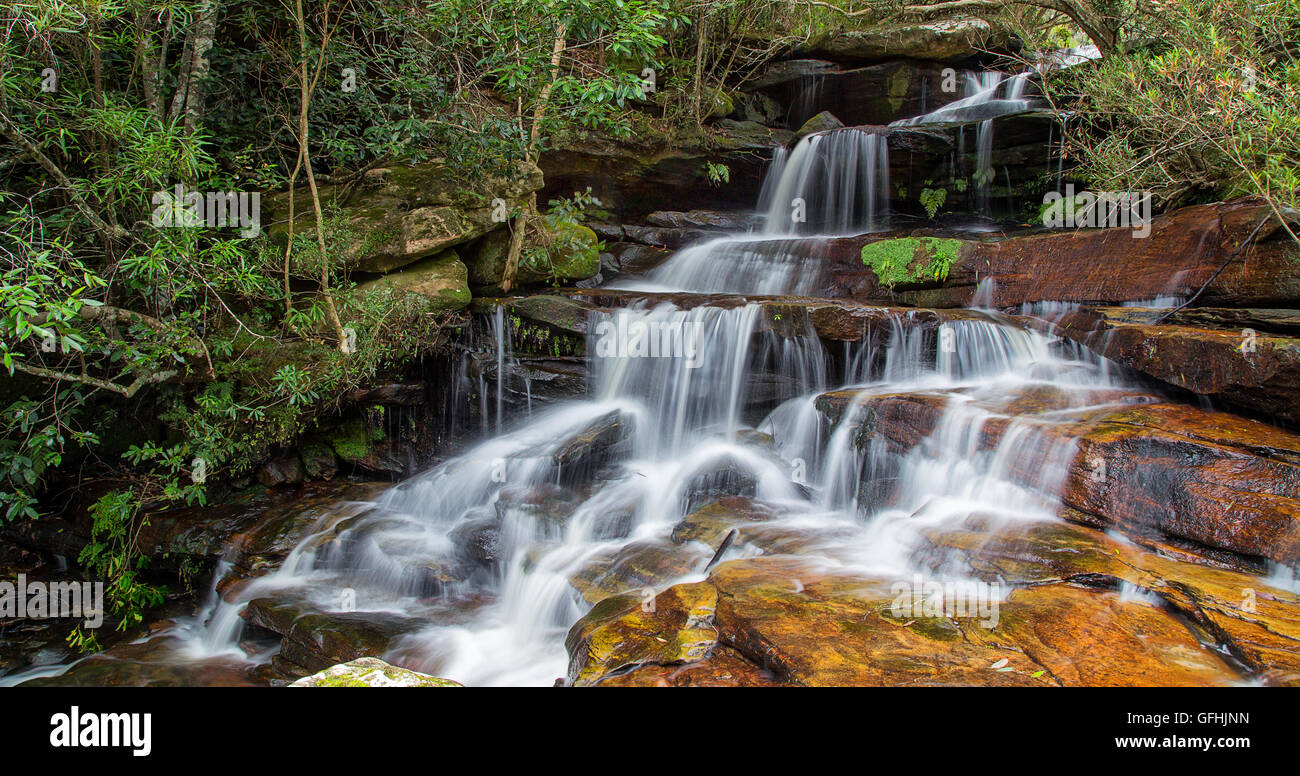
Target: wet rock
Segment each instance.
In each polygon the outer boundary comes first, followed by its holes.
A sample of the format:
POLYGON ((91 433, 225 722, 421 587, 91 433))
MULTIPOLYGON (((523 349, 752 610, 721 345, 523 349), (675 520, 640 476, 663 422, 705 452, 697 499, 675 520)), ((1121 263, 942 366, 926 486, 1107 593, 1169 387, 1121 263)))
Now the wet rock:
POLYGON ((256 477, 261 484, 267 487, 274 487, 300 484, 303 480, 304 474, 302 463, 297 456, 286 456, 266 462, 257 468, 256 477))
POLYGON ((926 533, 934 549, 930 556, 936 568, 964 570, 991 582, 1018 585, 1070 582, 1117 589, 1124 585, 1159 597, 1166 605, 1204 630, 1205 636, 1272 684, 1300 684, 1300 595, 1274 587, 1255 574, 1188 561, 1186 556, 1171 557, 1165 551, 1153 552, 1086 527, 1053 521, 1026 526, 971 525, 966 529, 926 533))
POLYGON ((752 522, 762 522, 770 520, 777 516, 773 510, 751 499, 742 497, 726 497, 694 510, 673 528, 671 539, 674 543, 699 542, 711 548, 716 548, 733 528, 752 522))
POLYGON ((757 123, 724 119, 711 123, 709 132, 667 140, 667 133, 645 132, 628 142, 589 132, 572 133, 559 138, 541 157, 540 164, 545 173, 546 190, 538 196, 543 202, 590 188, 605 210, 620 222, 632 222, 654 211, 702 209, 741 210, 752 208, 754 193, 759 190, 771 150, 789 140, 787 130, 774 130, 757 123), (706 164, 727 164, 730 182, 722 186, 710 185, 706 164))
POLYGON ((839 71, 839 65, 830 61, 814 59, 784 59, 770 62, 745 82, 745 88, 751 90, 765 89, 803 81, 812 77, 830 74, 839 71))
POLYGON ((646 221, 655 226, 677 229, 715 229, 731 232, 747 231, 760 225, 763 219, 755 214, 710 210, 695 210, 686 212, 676 211, 656 211, 646 216, 646 221))
POLYGON ((552 294, 548 294, 508 300, 504 304, 507 314, 526 320, 544 324, 568 333, 584 336, 588 333, 590 326, 590 318, 594 308, 579 301, 552 294))
POLYGON ((763 558, 722 564, 709 578, 718 590, 717 626, 721 643, 731 645, 751 661, 765 666, 781 680, 808 685, 1101 685, 1108 686, 1233 684, 1240 676, 1165 610, 1146 602, 1122 599, 1118 594, 1061 584, 1014 591, 992 619, 913 615, 904 608, 901 618, 894 613, 895 586, 880 580, 832 572, 807 561, 790 558, 763 558))
POLYGON ((316 439, 307 441, 300 445, 299 450, 304 472, 310 480, 329 480, 337 473, 338 462, 332 448, 325 441, 316 439))
POLYGON ((712 552, 697 545, 679 546, 656 540, 640 540, 601 552, 587 560, 584 566, 569 577, 570 582, 589 603, 596 603, 606 598, 631 591, 642 591, 660 586, 702 569, 712 552))
POLYGON ((627 239, 647 246, 661 249, 675 251, 690 244, 725 236, 728 232, 720 229, 686 228, 626 225, 624 231, 627 239))
POLYGON ((585 429, 567 440, 551 453, 551 459, 560 472, 561 484, 583 481, 597 469, 609 463, 618 452, 621 444, 628 439, 631 432, 630 421, 621 411, 615 410, 597 418, 585 429))
POLYGON ((944 65, 901 59, 892 60, 860 68, 847 68, 816 60, 795 60, 775 63, 747 88, 759 89, 791 108, 788 119, 791 126, 802 124, 808 117, 799 113, 809 90, 815 90, 817 107, 829 111, 849 125, 886 125, 894 121, 922 115, 960 97, 959 93, 944 93, 944 65))
POLYGON ((792 147, 804 138, 810 135, 842 128, 846 126, 840 119, 828 111, 822 111, 803 122, 791 139, 790 143, 792 147))
POLYGON ((429 387, 424 381, 403 381, 386 383, 357 389, 348 394, 349 401, 357 404, 399 406, 415 406, 427 403, 429 387))
POLYGON ((539 484, 527 487, 512 487, 503 489, 499 494, 494 506, 498 522, 506 519, 511 511, 526 516, 538 524, 558 528, 567 522, 581 502, 579 495, 570 489, 554 484, 539 484))
POLYGON ((615 596, 600 602, 570 629, 565 643, 571 659, 567 681, 575 686, 600 684, 604 679, 637 666, 647 665, 668 666, 696 662, 709 657, 717 643, 717 634, 712 624, 717 602, 717 590, 705 583, 677 585, 651 598, 635 596, 615 596))
POLYGON ((654 247, 632 242, 618 242, 607 245, 608 261, 602 264, 602 269, 612 277, 620 274, 643 275, 663 263, 673 254, 672 250, 654 247))
MULTIPOLYGON (((1294 421, 1300 420, 1300 338, 1262 333, 1246 326, 1234 329, 1148 323, 1162 313, 1158 311, 1135 312, 1130 308, 1104 308, 1069 313, 1055 321, 1055 332, 1125 366, 1197 394, 1214 397, 1241 408, 1294 421)), ((1269 324, 1267 315, 1252 316, 1248 310, 1230 318, 1239 323, 1269 324)))
MULTIPOLYGON (((1006 308, 1037 301, 1059 301, 1106 305, 1146 300, 1166 295, 1191 296, 1216 272, 1269 211, 1255 200, 1243 200, 1182 208, 1154 218, 1148 238, 1135 240, 1132 228, 1062 230, 1007 236, 995 234, 981 239, 931 232, 820 239, 813 255, 825 257, 822 286, 814 293, 820 297, 892 302, 925 307, 969 306, 979 282, 991 279, 991 307, 1006 308), (945 279, 919 280, 912 288, 891 293, 862 258, 862 249, 872 242, 925 235, 961 240, 956 257, 945 279)), ((1238 307, 1288 306, 1300 301, 1300 280, 1295 276, 1289 239, 1266 230, 1209 285, 1199 301, 1204 304, 1238 307)))
MULTIPOLYGON (((1230 414, 1165 403, 1139 392, 1110 390, 1070 398, 1055 391, 1036 391, 987 406, 995 415, 981 425, 980 449, 991 450, 999 444, 1013 417, 1026 418, 1045 411, 1058 413, 1038 426, 1047 439, 1076 445, 1061 496, 1072 517, 1147 537, 1173 537, 1217 550, 1294 565, 1300 557, 1300 436, 1230 414), (1092 405, 1069 416, 1059 414, 1066 407, 1092 405)), ((858 429, 854 442, 862 449, 878 438, 898 455, 912 449, 934 430, 948 403, 947 395, 918 393, 864 396, 850 390, 818 396, 817 409, 834 421, 846 416, 852 406, 858 429)), ((1031 487, 1038 481, 1040 461, 1011 462, 1010 476, 1031 487)))
POLYGON ((400 636, 424 627, 422 620, 387 613, 375 612, 317 612, 301 603, 285 599, 258 598, 251 600, 242 614, 246 621, 282 636, 280 664, 291 670, 322 671, 336 664, 349 662, 358 658, 383 656, 400 636))
POLYGON ((165 687, 265 686, 280 678, 261 667, 236 658, 218 657, 199 660, 188 659, 178 653, 182 647, 173 636, 163 635, 143 641, 117 645, 83 659, 58 676, 29 680, 19 685, 27 687, 137 687, 142 686, 165 687))
POLYGON ((744 659, 736 650, 724 646, 717 646, 709 656, 701 660, 672 665, 642 664, 624 672, 606 676, 595 685, 603 687, 770 687, 785 686, 770 673, 744 659))
POLYGON ((1047 686, 1055 684, 1030 657, 1013 647, 968 643, 958 622, 949 618, 894 619, 889 609, 895 598, 890 581, 828 572, 811 561, 789 558, 762 558, 724 563, 715 569, 709 579, 718 590, 717 626, 720 642, 736 649, 750 661, 772 672, 779 681, 808 686, 964 685, 1047 686), (1003 660, 1010 671, 1000 671, 993 667, 1003 660))
POLYGON ((1200 643, 1194 634, 1157 604, 1065 584, 1057 584, 1013 591, 1001 608, 998 628, 991 631, 969 629, 973 642, 1014 645, 1062 686, 1233 686, 1242 679, 1216 652, 1200 643))
POLYGON ((1210 547, 1293 565, 1300 560, 1300 436, 1232 415, 1169 404, 1143 406, 1104 415, 1078 439, 1078 450, 1065 485, 1064 503, 1099 518, 1103 523, 1138 532, 1154 530, 1210 547))
POLYGON ((467 560, 491 567, 500 559, 500 532, 499 523, 496 518, 481 518, 460 524, 449 534, 449 538, 456 546, 458 555, 467 560))
POLYGON ((336 665, 312 675, 294 681, 288 686, 295 687, 460 687, 460 683, 392 665, 378 659, 367 657, 336 665))
POLYGON ((384 442, 386 435, 382 428, 370 425, 360 418, 354 418, 346 421, 325 436, 340 460, 350 465, 370 472, 399 474, 405 472, 406 464, 400 457, 400 452, 384 442))

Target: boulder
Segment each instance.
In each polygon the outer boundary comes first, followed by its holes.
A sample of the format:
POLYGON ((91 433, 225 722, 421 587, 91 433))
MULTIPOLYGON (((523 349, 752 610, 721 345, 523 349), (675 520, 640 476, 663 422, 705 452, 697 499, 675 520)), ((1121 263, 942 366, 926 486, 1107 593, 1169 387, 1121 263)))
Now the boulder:
POLYGON ((256 477, 261 484, 267 487, 274 487, 300 484, 304 477, 304 471, 302 463, 297 456, 286 456, 265 462, 256 471, 256 477))
POLYGON ((717 633, 712 624, 717 604, 717 591, 708 583, 677 585, 653 597, 634 595, 615 596, 601 601, 570 629, 565 643, 571 657, 567 682, 573 686, 595 685, 610 677, 633 667, 647 665, 668 666, 694 662, 708 658, 717 645, 717 633))
POLYGON ((366 295, 376 294, 413 295, 419 298, 421 304, 431 312, 464 310, 471 300, 467 268, 460 260, 455 251, 448 250, 426 259, 408 265, 399 270, 362 283, 357 288, 358 293, 366 295))
POLYGON ((281 648, 275 663, 283 672, 300 676, 324 670, 336 664, 349 662, 358 658, 382 656, 400 636, 424 628, 422 620, 381 612, 320 612, 303 603, 289 599, 263 597, 251 600, 240 615, 248 622, 282 636, 281 648))
MULTIPOLYGON (((542 172, 534 166, 520 166, 510 174, 470 183, 456 179, 450 167, 438 162, 419 165, 394 165, 367 171, 360 185, 351 189, 328 185, 320 189, 322 205, 340 208, 345 242, 335 254, 346 270, 380 273, 395 270, 473 240, 504 225, 502 203, 506 212, 522 206, 531 194, 542 188, 542 172)), ((266 197, 274 221, 268 231, 272 239, 283 243, 287 235, 288 194, 279 194, 266 197)), ((301 190, 294 196, 294 235, 310 234, 316 226, 309 194, 301 190)))
POLYGON ((366 657, 332 666, 315 674, 296 680, 287 686, 293 687, 456 687, 463 686, 456 682, 394 666, 376 658, 366 657))
POLYGON ((822 111, 803 122, 791 138, 789 145, 793 147, 809 135, 843 128, 847 125, 829 111, 822 111))
MULTIPOLYGON (((1054 319, 1053 332, 1077 342, 1113 361, 1162 381, 1200 395, 1212 397, 1245 410, 1290 421, 1300 421, 1300 337, 1270 333, 1264 328, 1273 326, 1269 311, 1201 311, 1179 316, 1173 320, 1195 320, 1219 325, 1213 326, 1155 322, 1166 311, 1125 308, 1102 308, 1071 312, 1054 319)), ((1289 327, 1290 315, 1284 315, 1282 327, 1289 327)))
POLYGON ((924 23, 876 24, 866 29, 832 29, 818 35, 796 48, 796 54, 841 62, 910 59, 954 63, 1009 45, 1006 37, 996 32, 988 22, 980 19, 958 19, 924 23))

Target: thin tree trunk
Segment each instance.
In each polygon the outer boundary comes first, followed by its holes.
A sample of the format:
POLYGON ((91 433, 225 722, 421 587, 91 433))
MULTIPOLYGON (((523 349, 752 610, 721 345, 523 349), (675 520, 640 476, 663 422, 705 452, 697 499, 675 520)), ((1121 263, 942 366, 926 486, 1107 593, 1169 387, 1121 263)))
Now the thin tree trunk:
MULTIPOLYGON (((534 110, 528 145, 525 156, 528 164, 535 163, 536 150, 539 142, 542 124, 566 43, 567 27, 563 21, 556 26, 550 65, 550 76, 540 92, 534 110)), ((524 210, 514 220, 512 227, 512 237, 502 278, 502 292, 507 293, 514 287, 523 245, 528 216, 536 213, 536 195, 532 194, 524 210)))
MULTIPOLYGON (((307 59, 308 52, 305 19, 302 0, 296 0, 296 20, 299 36, 301 60, 299 71, 300 85, 299 135, 300 162, 305 171, 312 199, 320 261, 320 290, 325 302, 328 318, 335 332, 340 350, 346 350, 346 340, 333 296, 330 290, 329 258, 324 237, 323 215, 309 150, 309 127, 308 112, 315 79, 309 77, 307 59)), ((322 41, 322 62, 325 42, 322 41)))

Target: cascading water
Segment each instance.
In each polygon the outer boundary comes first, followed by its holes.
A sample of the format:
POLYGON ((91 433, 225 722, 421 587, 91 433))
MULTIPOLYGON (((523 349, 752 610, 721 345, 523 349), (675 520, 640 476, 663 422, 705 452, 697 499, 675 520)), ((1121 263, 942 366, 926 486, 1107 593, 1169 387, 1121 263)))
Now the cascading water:
MULTIPOLYGON (((983 518, 1011 521, 1052 519, 1073 445, 1051 429, 1093 404, 1116 399, 1104 365, 992 311, 969 311, 930 328, 903 312, 891 317, 887 336, 867 330, 861 342, 833 353, 806 322, 776 320, 759 302, 722 307, 697 298, 592 314, 586 347, 592 371, 590 397, 543 408, 513 427, 504 417, 502 394, 510 359, 506 318, 499 309, 488 321, 497 341, 494 407, 481 384, 486 439, 437 467, 392 488, 376 503, 346 503, 322 517, 277 570, 209 601, 195 618, 176 626, 177 660, 199 661, 241 655, 254 664, 267 656, 240 650, 240 612, 260 598, 304 611, 373 620, 398 633, 383 656, 392 661, 470 684, 550 684, 566 673, 565 633, 598 597, 701 578, 716 548, 670 539, 674 529, 690 511, 723 494, 741 494, 764 506, 765 524, 800 538, 782 547, 880 575, 935 571, 919 554, 921 530, 983 518), (921 443, 901 451, 882 436, 863 433, 872 402, 902 393, 934 404, 938 418, 921 443), (837 423, 826 423, 819 399, 838 386, 847 398, 837 423), (1017 406, 1026 397, 1047 397, 1049 408, 1025 415, 1017 406)), ((807 294, 816 282, 816 238, 771 239, 773 234, 845 233, 870 227, 888 197, 885 136, 854 129, 812 135, 775 161, 764 189, 769 235, 713 241, 678 252, 647 284, 699 293, 807 294), (791 218, 792 200, 808 205, 808 221, 791 218)), ((742 539, 727 557, 758 554, 764 550, 742 539)))
POLYGON ((891 127, 903 127, 933 124, 979 122, 976 138, 976 164, 972 174, 977 210, 986 216, 991 214, 989 195, 992 182, 996 174, 992 165, 992 152, 994 140, 994 120, 1002 116, 1023 112, 1033 105, 1024 95, 1033 71, 1010 75, 994 71, 964 73, 964 96, 928 114, 892 122, 891 127))
POLYGON ((847 234, 873 230, 890 198, 887 135, 854 127, 810 134, 799 142, 782 168, 767 211, 766 232, 770 234, 847 234))

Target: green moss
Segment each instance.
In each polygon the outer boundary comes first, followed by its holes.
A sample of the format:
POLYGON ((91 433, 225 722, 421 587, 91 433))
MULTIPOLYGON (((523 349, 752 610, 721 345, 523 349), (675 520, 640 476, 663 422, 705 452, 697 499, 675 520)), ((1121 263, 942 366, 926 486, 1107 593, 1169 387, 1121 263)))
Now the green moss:
POLYGON ((365 459, 369 453, 372 444, 384 438, 384 431, 380 428, 368 428, 362 419, 354 418, 344 423, 330 436, 329 441, 335 452, 341 459, 354 463, 365 459))
POLYGON ((927 237, 908 237, 882 240, 871 243, 862 247, 861 256, 864 264, 871 267, 882 285, 891 288, 897 285, 909 284, 933 280, 941 282, 945 280, 952 265, 957 259, 962 243, 958 239, 927 237))

